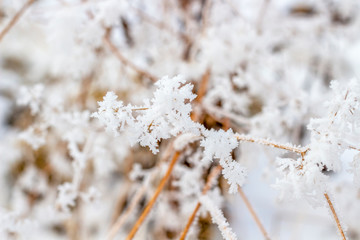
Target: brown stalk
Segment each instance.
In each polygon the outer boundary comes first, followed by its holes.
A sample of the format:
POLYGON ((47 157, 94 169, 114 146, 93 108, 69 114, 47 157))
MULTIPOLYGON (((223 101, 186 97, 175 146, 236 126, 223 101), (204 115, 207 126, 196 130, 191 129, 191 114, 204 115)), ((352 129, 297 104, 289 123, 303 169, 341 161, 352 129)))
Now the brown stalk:
POLYGON ((235 14, 243 19, 244 19, 244 18, 237 8, 232 2, 231 0, 226 0, 224 1, 228 3, 227 4, 231 7, 231 10, 235 12, 235 14))
POLYGON ((129 240, 133 239, 133 238, 137 232, 143 222, 149 213, 156 201, 161 192, 170 176, 173 169, 181 153, 177 151, 173 156, 166 173, 164 177, 161 180, 154 194, 151 199, 146 206, 144 210, 138 219, 128 235, 126 239, 129 240))
MULTIPOLYGON (((208 88, 208 84, 210 76, 210 69, 208 68, 204 74, 203 74, 198 87, 197 90, 197 96, 194 101, 195 102, 200 106, 204 97, 206 93, 208 88)), ((200 121, 200 117, 202 113, 202 112, 201 108, 196 108, 191 114, 191 119, 196 122, 198 122, 200 121)))
POLYGON ((212 3, 210 0, 206 0, 203 5, 202 7, 201 14, 202 25, 201 26, 201 33, 204 34, 206 29, 209 24, 209 20, 211 11, 212 3))
POLYGON ((116 235, 119 230, 125 222, 126 220, 134 210, 144 195, 145 193, 146 188, 145 185, 143 185, 140 190, 136 192, 136 193, 132 200, 131 198, 131 203, 129 207, 126 209, 125 213, 121 215, 113 225, 110 230, 108 234, 106 239, 108 240, 112 240, 116 235))
MULTIPOLYGON (((136 192, 134 197, 131 199, 131 203, 129 207, 125 210, 124 214, 121 215, 111 227, 108 234, 106 239, 108 240, 112 240, 116 235, 119 230, 126 221, 131 214, 135 209, 135 208, 138 204, 144 195, 146 191, 145 191, 147 187, 148 186, 143 184, 141 188, 136 192)), ((170 142, 164 151, 164 153, 160 160, 158 165, 156 166, 157 170, 153 172, 152 173, 149 181, 152 181, 154 177, 158 174, 160 167, 159 167, 164 161, 170 157, 171 153, 173 150, 173 142, 170 142)))
POLYGON ((137 13, 139 15, 146 21, 150 24, 159 29, 163 31, 167 32, 172 35, 176 36, 177 35, 182 39, 186 41, 186 42, 189 41, 190 37, 184 33, 176 31, 166 24, 155 19, 151 16, 149 15, 145 12, 135 7, 133 7, 137 13))
POLYGON ((156 82, 158 78, 154 76, 150 73, 140 68, 133 63, 127 59, 122 55, 117 47, 111 42, 110 37, 110 29, 107 29, 104 39, 105 44, 109 47, 112 53, 125 65, 131 68, 142 76, 144 76, 150 79, 151 81, 156 82))
POLYGON ((28 0, 22 7, 13 17, 7 25, 0 33, 0 42, 12 27, 17 23, 20 18, 24 13, 36 0, 28 0))
POLYGON ((195 100, 196 102, 201 103, 203 98, 205 95, 207 91, 209 79, 210 77, 210 69, 208 68, 205 73, 204 73, 200 82, 200 83, 199 87, 197 91, 197 96, 195 100))
MULTIPOLYGON (((270 240, 270 238, 268 234, 254 210, 251 204, 246 196, 242 190, 240 186, 238 189, 241 197, 253 218, 263 235, 266 240, 270 240)), ((195 218, 197 213, 200 208, 201 204, 202 203, 198 202, 191 215, 189 218, 185 228, 182 233, 179 240, 184 240, 195 218)), ((202 194, 206 194, 208 190, 209 190, 214 179, 219 175, 221 170, 223 169, 220 165, 213 169, 209 176, 206 184, 202 192, 202 194)))
POLYGON ((133 111, 139 111, 148 110, 149 108, 144 107, 142 108, 136 108, 130 109, 133 111))
MULTIPOLYGON (((204 188, 203 189, 202 194, 205 195, 211 187, 212 186, 214 181, 219 175, 222 169, 223 168, 219 165, 212 169, 212 170, 207 179, 207 181, 204 188)), ((201 205, 202 204, 198 201, 196 206, 193 211, 186 225, 186 226, 181 235, 180 240, 184 240, 192 224, 201 205)))
POLYGON ((334 207, 327 193, 324 194, 324 195, 329 206, 335 220, 337 225, 337 227, 341 235, 342 239, 342 240, 346 240, 346 238, 344 232, 342 228, 339 220, 334 207))
POLYGON ((237 134, 236 137, 239 141, 251 142, 273 147, 290 151, 300 154, 306 153, 308 150, 307 148, 303 148, 295 147, 278 143, 270 141, 265 139, 255 138, 243 135, 241 135, 237 134))
POLYGON ((246 196, 242 190, 242 189, 239 185, 238 189, 240 196, 244 202, 246 206, 254 220, 266 240, 270 240, 270 238, 267 232, 261 222, 259 218, 255 212, 251 204, 246 196))
MULTIPOLYGON (((295 152, 299 154, 301 154, 302 160, 303 161, 304 161, 304 157, 309 148, 301 148, 284 145, 276 143, 263 139, 257 139, 245 136, 238 135, 236 136, 238 140, 243 141, 252 142, 273 147, 290 151, 295 152)), ((341 235, 343 240, 346 240, 346 238, 335 210, 333 205, 327 193, 324 194, 324 195, 326 199, 332 213, 337 225, 337 227, 341 235)), ((301 163, 300 169, 302 169, 303 165, 301 163)))
POLYGON ((257 25, 257 30, 258 34, 261 34, 262 32, 262 26, 264 17, 266 13, 266 11, 270 2, 270 0, 264 0, 264 1, 261 7, 258 17, 256 27, 257 25))
MULTIPOLYGON (((250 202, 243 191, 241 187, 239 185, 238 190, 239 194, 243 201, 244 201, 245 205, 249 211, 255 222, 259 228, 263 235, 266 240, 270 240, 270 238, 267 232, 261 222, 259 218, 255 212, 250 202)), ((225 118, 222 122, 223 122, 223 128, 224 130, 228 130, 230 127, 230 120, 229 118, 225 118)))

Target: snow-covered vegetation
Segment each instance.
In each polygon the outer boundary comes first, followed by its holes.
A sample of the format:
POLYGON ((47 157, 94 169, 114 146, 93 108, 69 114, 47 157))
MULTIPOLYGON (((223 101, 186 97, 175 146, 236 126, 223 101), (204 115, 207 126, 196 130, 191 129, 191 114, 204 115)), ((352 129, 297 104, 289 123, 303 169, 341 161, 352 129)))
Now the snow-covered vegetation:
POLYGON ((338 1, 282 0, 147 0, 0 0, 0 160, 0 239, 128 239, 360 239, 360 79, 357 75, 360 64, 360 2, 353 0, 338 1))

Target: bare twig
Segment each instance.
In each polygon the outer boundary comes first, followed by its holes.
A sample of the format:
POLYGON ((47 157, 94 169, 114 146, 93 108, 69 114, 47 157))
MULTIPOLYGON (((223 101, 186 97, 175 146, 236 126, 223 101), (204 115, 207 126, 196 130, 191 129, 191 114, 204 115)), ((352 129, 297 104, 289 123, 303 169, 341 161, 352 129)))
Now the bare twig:
POLYGON ((170 176, 173 169, 180 155, 180 152, 175 152, 170 163, 166 173, 164 177, 161 180, 154 194, 146 206, 144 210, 131 230, 126 239, 129 240, 133 239, 133 238, 137 232, 143 222, 149 213, 156 201, 161 192, 170 176))
POLYGON ((173 150, 174 150, 173 146, 173 142, 170 142, 164 151, 163 155, 158 163, 156 167, 156 170, 152 172, 149 178, 136 193, 131 202, 130 206, 126 209, 125 213, 121 215, 111 227, 108 234, 106 239, 108 240, 112 240, 116 235, 119 230, 126 221, 140 201, 144 195, 148 186, 147 182, 148 183, 151 182, 161 169, 161 164, 170 157, 173 150))
POLYGON ((256 25, 258 34, 261 34, 262 32, 262 26, 264 17, 266 13, 266 11, 270 2, 270 0, 264 0, 263 4, 262 5, 258 16, 257 23, 256 25))
POLYGON ((133 111, 139 111, 148 110, 149 108, 144 107, 142 108, 136 108, 130 109, 133 111))
POLYGON ((136 193, 132 200, 131 198, 131 203, 129 207, 126 209, 125 213, 120 216, 112 227, 111 227, 109 232, 106 238, 108 240, 112 240, 116 235, 119 230, 125 222, 125 221, 130 215, 138 204, 144 195, 145 193, 146 187, 144 184, 136 193))
POLYGON ((104 41, 105 43, 110 49, 117 58, 125 65, 131 68, 137 72, 141 75, 146 77, 150 79, 151 81, 156 82, 158 78, 154 76, 150 73, 140 68, 130 61, 123 56, 115 45, 111 42, 110 37, 110 29, 107 29, 107 33, 105 34, 104 41))
POLYGON ((301 147, 297 147, 290 145, 282 144, 278 143, 265 139, 256 138, 244 135, 236 134, 236 138, 240 141, 250 142, 257 143, 259 144, 277 148, 286 150, 300 154, 306 153, 308 150, 308 148, 301 147))
POLYGON ((342 240, 346 240, 346 238, 344 232, 342 228, 339 220, 334 207, 327 193, 324 194, 324 195, 329 206, 335 220, 337 225, 337 227, 341 235, 342 239, 342 240))
MULTIPOLYGON (((211 172, 208 177, 205 187, 203 189, 202 193, 203 195, 206 194, 213 184, 214 180, 218 177, 221 171, 222 168, 219 164, 217 167, 213 168, 211 172)), ((194 220, 199 209, 200 209, 201 203, 198 201, 196 206, 193 211, 180 237, 180 240, 184 240, 194 220)))
POLYGON ((231 0, 226 0, 224 1, 228 3, 227 4, 231 7, 231 10, 235 12, 235 14, 243 19, 244 19, 242 15, 237 8, 232 2, 231 0))
POLYGON ((219 118, 225 117, 229 119, 235 123, 242 126, 249 126, 250 124, 250 123, 249 119, 239 115, 235 114, 231 112, 228 112, 223 109, 219 107, 214 106, 210 104, 204 104, 206 103, 202 104, 202 108, 207 111, 208 115, 209 114, 216 119, 219 118))
POLYGON ((270 240, 270 238, 267 232, 261 222, 259 218, 255 212, 251 204, 246 196, 242 190, 242 189, 239 185, 238 189, 238 193, 239 191, 240 196, 244 202, 246 206, 254 220, 266 240, 270 240))
POLYGON ((147 22, 157 28, 163 31, 167 32, 172 35, 178 35, 180 38, 186 40, 184 41, 188 41, 190 38, 187 34, 175 30, 163 22, 161 22, 155 19, 151 16, 149 15, 145 12, 135 7, 133 7, 138 14, 147 22))
POLYGON ((201 103, 203 98, 205 95, 207 91, 209 79, 210 77, 210 70, 209 67, 203 75, 199 86, 199 87, 197 91, 197 96, 195 100, 197 102, 201 103))
POLYGON ((211 11, 212 4, 211 0, 205 0, 204 4, 203 5, 201 13, 201 17, 202 23, 200 32, 202 33, 200 34, 204 34, 206 29, 209 24, 210 13, 211 11))
POLYGON ((13 17, 7 25, 0 33, 0 42, 12 27, 17 23, 20 18, 24 13, 36 0, 28 0, 22 7, 13 17))

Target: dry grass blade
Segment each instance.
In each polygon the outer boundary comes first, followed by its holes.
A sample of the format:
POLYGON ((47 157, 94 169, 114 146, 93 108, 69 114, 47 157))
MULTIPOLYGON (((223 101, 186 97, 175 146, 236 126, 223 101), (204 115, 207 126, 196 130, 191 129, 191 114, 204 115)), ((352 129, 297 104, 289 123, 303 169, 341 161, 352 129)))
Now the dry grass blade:
POLYGON ((17 23, 20 18, 24 13, 36 0, 28 0, 23 6, 13 17, 3 30, 0 33, 0 42, 12 27, 17 23))
MULTIPOLYGON (((214 181, 219 175, 222 169, 223 168, 219 165, 213 169, 209 175, 205 186, 203 189, 202 193, 203 195, 207 193, 207 192, 211 187, 214 181)), ((180 240, 184 240, 192 224, 201 205, 201 204, 202 203, 198 202, 189 219, 180 237, 180 240)))
POLYGON ((109 47, 112 53, 125 65, 129 67, 140 74, 142 76, 144 76, 148 78, 153 82, 156 82, 158 78, 154 76, 148 72, 140 68, 130 61, 123 56, 115 45, 111 42, 110 37, 110 29, 107 29, 107 33, 105 35, 104 40, 105 44, 109 47))
POLYGON ((239 185, 238 190, 238 191, 240 195, 250 213, 263 235, 266 240, 270 240, 270 238, 267 232, 261 222, 259 218, 255 212, 251 204, 246 196, 242 190, 242 189, 239 185))
POLYGON ((138 204, 145 193, 146 187, 143 185, 140 190, 137 191, 134 197, 131 201, 131 203, 129 207, 126 210, 124 214, 120 216, 111 228, 106 239, 109 240, 115 239, 114 238, 121 227, 122 227, 126 220, 130 215, 138 204))
POLYGON ((332 213, 337 225, 337 227, 341 235, 342 239, 342 240, 346 240, 346 238, 343 230, 338 217, 336 213, 335 209, 327 193, 324 194, 324 195, 326 199, 332 213))
MULTIPOLYGON (((144 183, 141 187, 135 194, 135 195, 132 200, 131 198, 131 203, 130 205, 125 211, 115 222, 111 227, 107 235, 106 239, 108 240, 112 240, 129 217, 141 200, 145 193, 148 186, 148 184, 144 183)), ((150 180, 145 182, 147 182, 152 181, 156 175, 157 175, 160 170, 160 165, 171 156, 171 154, 173 151, 173 142, 171 142, 167 147, 165 150, 163 155, 159 162, 158 166, 156 168, 157 170, 151 173, 150 180)))
POLYGON ((290 145, 284 144, 282 144, 265 139, 251 137, 244 135, 236 134, 236 138, 240 141, 257 143, 259 144, 268 146, 289 151, 294 152, 300 154, 306 153, 308 150, 308 148, 300 147, 295 147, 290 145))
POLYGON ((205 95, 207 91, 209 79, 210 77, 210 69, 207 69, 205 73, 203 75, 200 83, 199 88, 197 92, 197 96, 195 100, 196 101, 199 103, 201 103, 203 98, 205 95))
POLYGON ((133 239, 133 238, 137 232, 143 222, 149 213, 156 201, 158 197, 165 185, 170 176, 173 169, 180 155, 180 152, 175 152, 170 163, 166 173, 165 176, 161 179, 160 183, 151 199, 146 206, 144 210, 136 222, 126 239, 129 240, 133 239))

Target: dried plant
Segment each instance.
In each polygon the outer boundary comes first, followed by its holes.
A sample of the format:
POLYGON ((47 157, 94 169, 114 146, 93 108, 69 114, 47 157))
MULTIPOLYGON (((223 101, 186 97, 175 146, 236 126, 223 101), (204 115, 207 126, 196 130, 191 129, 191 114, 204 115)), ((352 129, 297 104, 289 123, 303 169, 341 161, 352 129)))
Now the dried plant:
POLYGON ((0 199, 0 239, 222 239, 360 239, 359 217, 360 149, 360 80, 356 78, 359 59, 358 49, 359 3, 353 0, 341 1, 288 1, 278 2, 266 0, 224 1, 200 0, 189 1, 45 0, 2 0, 0 6, 0 150, 3 163, 0 169, 0 184, 3 190, 0 199))

